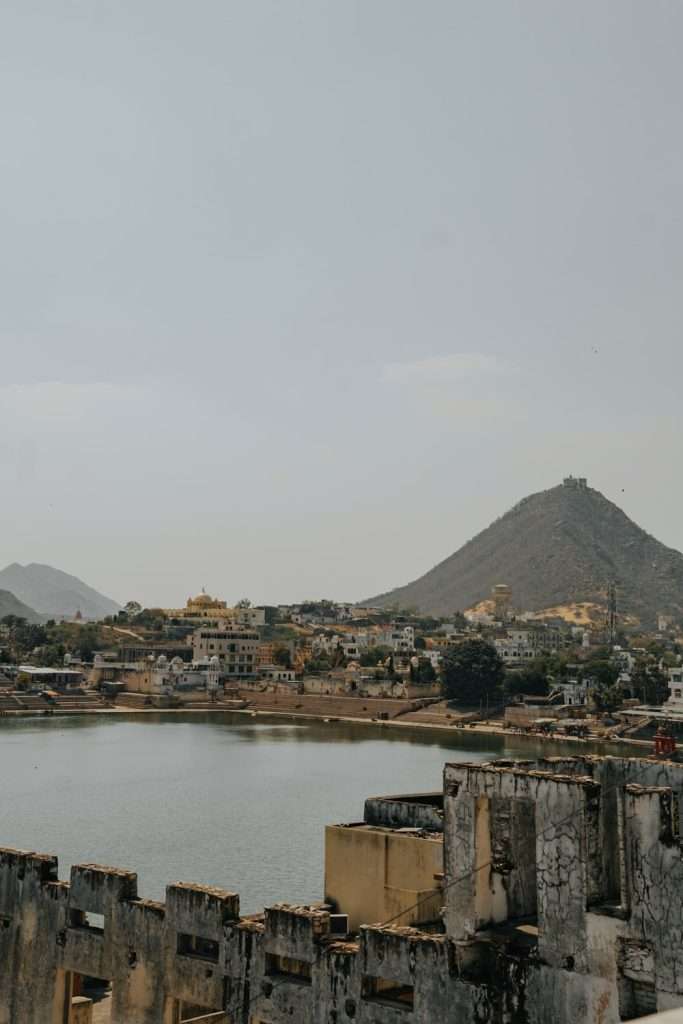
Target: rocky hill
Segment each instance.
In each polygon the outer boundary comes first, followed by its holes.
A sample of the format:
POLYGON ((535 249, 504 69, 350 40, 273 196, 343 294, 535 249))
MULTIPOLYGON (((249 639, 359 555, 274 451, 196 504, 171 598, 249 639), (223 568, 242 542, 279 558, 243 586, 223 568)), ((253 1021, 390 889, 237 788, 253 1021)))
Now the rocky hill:
POLYGON ((619 507, 581 480, 569 478, 563 485, 529 496, 440 564, 412 583, 371 599, 370 603, 385 607, 396 605, 438 615, 447 615, 456 610, 464 610, 489 597, 494 584, 505 583, 512 587, 514 606, 520 610, 537 610, 583 602, 605 603, 605 588, 611 579, 617 583, 619 610, 651 625, 659 612, 683 617, 683 554, 658 542, 631 520, 619 507))
POLYGON ((15 595, 9 591, 0 589, 0 620, 6 616, 11 615, 26 619, 30 623, 39 623, 45 619, 40 615, 32 608, 17 599, 15 595))
POLYGON ((14 563, 0 571, 0 588, 5 588, 40 614, 52 618, 72 617, 79 611, 85 619, 98 619, 115 613, 120 609, 118 604, 95 590, 76 577, 46 565, 32 563, 25 566, 14 563))

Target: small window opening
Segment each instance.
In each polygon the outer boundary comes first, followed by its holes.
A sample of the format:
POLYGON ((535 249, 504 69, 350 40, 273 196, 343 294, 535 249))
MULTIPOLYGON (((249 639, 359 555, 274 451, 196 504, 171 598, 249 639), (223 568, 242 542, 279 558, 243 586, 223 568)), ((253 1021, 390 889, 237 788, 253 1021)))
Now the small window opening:
POLYGON ((219 942, 199 936, 183 933, 178 933, 177 952, 180 955, 192 957, 214 963, 218 963, 219 957, 219 942))
POLYGON ((276 976, 283 980, 288 980, 306 984, 311 984, 311 966, 308 962, 289 957, 280 956, 275 954, 266 954, 266 974, 269 976, 276 976))
POLYGON ((364 976, 362 984, 362 997, 365 1001, 373 1002, 408 1011, 412 1011, 414 1007, 414 987, 394 980, 379 978, 371 976, 364 976))
POLYGON ((105 921, 104 915, 88 911, 84 911, 72 909, 69 913, 69 927, 77 929, 87 930, 97 934, 104 935, 105 921))
POLYGON ((189 1003, 178 1001, 176 1008, 174 1020, 174 1024, 223 1024, 227 1019, 224 1011, 212 1009, 189 1003))
POLYGON ((67 1019, 70 1024, 81 1024, 86 1021, 98 1022, 96 1024, 109 1024, 111 1019, 112 997, 112 985, 111 981, 80 974, 75 971, 67 975, 67 1019))

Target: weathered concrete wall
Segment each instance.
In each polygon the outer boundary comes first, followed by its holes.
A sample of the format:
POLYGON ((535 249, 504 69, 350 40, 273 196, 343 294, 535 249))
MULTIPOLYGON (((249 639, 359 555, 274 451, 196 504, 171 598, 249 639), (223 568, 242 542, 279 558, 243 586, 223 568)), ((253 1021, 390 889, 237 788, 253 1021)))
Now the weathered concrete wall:
MULTIPOLYGON (((55 857, 0 849, 0 1024, 66 1024, 74 973, 112 981, 111 1024, 175 1024, 179 1003, 225 1014, 227 1024, 543 1024, 613 1024, 628 1017, 628 1006, 683 1007, 683 861, 678 814, 683 783, 682 767, 627 759, 573 758, 528 762, 446 766, 444 803, 444 928, 429 931, 392 925, 363 925, 356 936, 335 936, 330 908, 279 904, 254 917, 240 918, 237 895, 205 886, 169 885, 163 904, 138 898, 135 873, 93 865, 74 866, 69 883, 59 882, 55 857), (619 867, 607 865, 606 842, 619 867)), ((72 1007, 71 1024, 84 1009, 72 1007)))
POLYGON ((388 797, 373 797, 366 799, 364 809, 364 820, 367 824, 392 828, 414 828, 443 833, 443 793, 426 793, 388 797))
POLYGON ((683 866, 679 827, 683 765, 637 759, 579 757, 515 763, 499 761, 484 765, 447 765, 445 771, 446 931, 455 941, 474 943, 479 935, 513 930, 521 918, 530 917, 534 872, 528 852, 534 848, 538 943, 535 956, 538 969, 528 973, 524 1021, 545 1021, 550 1006, 555 1020, 611 1022, 643 1015, 632 1010, 651 1004, 661 1009, 683 1005, 683 866))

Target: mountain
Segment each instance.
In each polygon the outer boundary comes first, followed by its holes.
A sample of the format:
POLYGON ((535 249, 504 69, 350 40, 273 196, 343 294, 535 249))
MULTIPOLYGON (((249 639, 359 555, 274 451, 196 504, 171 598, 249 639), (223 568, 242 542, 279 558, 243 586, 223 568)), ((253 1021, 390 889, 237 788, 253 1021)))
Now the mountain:
POLYGON ((41 614, 51 618, 73 617, 79 610, 84 618, 99 619, 117 612, 120 606, 112 600, 94 590, 76 577, 46 565, 32 563, 25 566, 14 563, 0 571, 0 588, 5 588, 22 601, 34 608, 41 614))
POLYGON ((414 582, 369 600, 372 605, 416 608, 425 613, 444 616, 470 607, 490 597, 493 585, 503 583, 512 587, 512 604, 519 610, 535 611, 580 602, 595 602, 605 606, 606 585, 611 581, 616 582, 619 612, 637 617, 643 624, 653 624, 659 612, 683 617, 683 554, 658 542, 598 491, 587 486, 586 480, 569 477, 559 486, 529 496, 446 559, 414 582))
POLYGON ((6 616, 12 615, 26 619, 30 623, 39 623, 43 621, 44 617, 40 615, 33 609, 16 598, 14 594, 7 590, 0 589, 0 620, 6 616))

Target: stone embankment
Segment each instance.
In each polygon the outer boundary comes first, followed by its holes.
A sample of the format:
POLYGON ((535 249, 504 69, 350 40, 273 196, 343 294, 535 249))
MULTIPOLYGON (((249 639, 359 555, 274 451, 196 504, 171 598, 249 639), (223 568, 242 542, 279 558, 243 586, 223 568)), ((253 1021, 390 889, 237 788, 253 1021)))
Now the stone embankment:
MULTIPOLYGON (((517 729, 507 727, 500 716, 482 718, 478 711, 456 711, 444 701, 421 702, 402 699, 328 696, 304 694, 289 694, 243 690, 238 700, 195 701, 172 707, 152 704, 148 696, 140 693, 121 693, 113 703, 92 690, 49 697, 0 690, 0 717, 11 716, 120 713, 155 714, 201 713, 231 713, 252 716, 280 716, 294 720, 380 724, 385 727, 451 731, 462 729, 483 735, 512 736, 524 739, 517 729)), ((579 744, 615 741, 640 748, 651 746, 651 741, 620 736, 616 737, 594 733, 582 738, 529 732, 528 736, 532 741, 557 742, 579 744)))
POLYGON ((0 715, 27 714, 68 714, 98 712, 108 710, 110 706, 106 700, 98 693, 90 690, 64 694, 44 695, 19 692, 0 691, 0 715))

